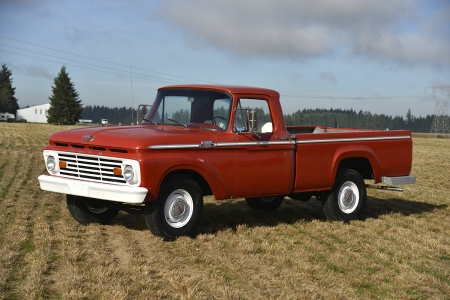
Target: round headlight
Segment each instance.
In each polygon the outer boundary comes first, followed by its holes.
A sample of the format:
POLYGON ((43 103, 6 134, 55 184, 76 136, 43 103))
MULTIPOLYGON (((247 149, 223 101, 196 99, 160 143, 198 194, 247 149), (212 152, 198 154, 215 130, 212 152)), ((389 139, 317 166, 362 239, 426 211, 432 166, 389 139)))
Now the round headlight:
POLYGON ((55 158, 52 156, 48 156, 46 164, 47 164, 47 169, 51 172, 53 172, 55 170, 56 166, 55 158))
POLYGON ((131 182, 133 180, 134 176, 133 166, 128 165, 124 167, 123 171, 123 175, 124 179, 128 182, 131 182))

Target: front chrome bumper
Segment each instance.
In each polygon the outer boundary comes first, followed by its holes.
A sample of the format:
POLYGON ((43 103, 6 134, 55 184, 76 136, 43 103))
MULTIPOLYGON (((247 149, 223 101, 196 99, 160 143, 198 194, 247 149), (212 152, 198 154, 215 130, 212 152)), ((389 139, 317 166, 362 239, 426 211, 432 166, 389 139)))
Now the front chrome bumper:
POLYGON ((38 178, 40 184, 40 188, 43 190, 54 192, 74 195, 118 202, 127 203, 143 203, 148 191, 146 188, 129 186, 117 185, 84 181, 45 175, 40 175, 38 178))

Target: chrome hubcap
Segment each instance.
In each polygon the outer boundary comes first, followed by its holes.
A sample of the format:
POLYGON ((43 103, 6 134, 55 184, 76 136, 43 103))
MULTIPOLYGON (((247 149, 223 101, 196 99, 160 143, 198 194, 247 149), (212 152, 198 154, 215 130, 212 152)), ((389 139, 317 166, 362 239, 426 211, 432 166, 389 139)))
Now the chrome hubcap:
POLYGON ((193 200, 191 196, 187 191, 182 189, 179 189, 172 192, 168 197, 164 207, 164 214, 168 225, 174 228, 180 228, 187 224, 192 217, 193 209, 193 200))
POLYGON ((354 183, 350 181, 346 181, 341 187, 339 191, 338 198, 338 204, 341 211, 347 214, 354 212, 358 205, 359 201, 359 192, 358 188, 355 183, 354 183))
POLYGON ((187 206, 187 204, 185 200, 181 197, 178 197, 172 204, 171 211, 170 209, 171 219, 178 221, 182 219, 185 214, 187 206))

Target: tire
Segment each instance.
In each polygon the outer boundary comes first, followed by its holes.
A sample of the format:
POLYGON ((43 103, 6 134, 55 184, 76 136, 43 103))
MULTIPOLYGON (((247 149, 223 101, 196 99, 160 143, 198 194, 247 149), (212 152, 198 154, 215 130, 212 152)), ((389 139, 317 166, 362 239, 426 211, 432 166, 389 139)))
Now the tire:
POLYGON ((357 219, 364 208, 367 200, 366 188, 365 183, 361 175, 353 169, 342 169, 337 173, 336 180, 331 191, 327 196, 323 197, 323 210, 326 217, 331 221, 342 221, 346 222, 357 219))
POLYGON ((66 200, 68 209, 73 218, 78 222, 83 225, 87 225, 92 223, 107 224, 111 223, 118 214, 119 210, 113 207, 114 203, 109 201, 102 200, 78 196, 72 195, 66 195, 66 200))
POLYGON ((201 218, 203 210, 203 197, 200 189, 197 183, 189 177, 185 176, 177 176, 162 184, 157 200, 152 202, 146 202, 144 213, 147 226, 154 235, 161 237, 166 240, 172 240, 179 236, 191 235, 198 224, 201 218))
POLYGON ((263 197, 247 198, 245 199, 249 207, 254 210, 276 210, 282 203, 284 199, 284 195, 278 195, 276 196, 269 196, 263 197))

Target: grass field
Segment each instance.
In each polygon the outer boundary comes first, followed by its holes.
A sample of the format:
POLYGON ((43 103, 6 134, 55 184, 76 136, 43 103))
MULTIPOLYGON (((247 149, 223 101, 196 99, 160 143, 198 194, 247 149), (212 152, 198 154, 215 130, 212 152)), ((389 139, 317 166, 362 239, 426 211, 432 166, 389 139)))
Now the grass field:
POLYGON ((64 195, 41 191, 36 177, 45 172, 42 151, 50 134, 70 127, 32 124, 0 124, 0 299, 298 299, 450 299, 450 140, 414 138, 414 158, 412 175, 417 176, 417 184, 405 187, 404 193, 368 190, 368 204, 362 220, 347 224, 325 221, 319 202, 314 200, 305 203, 287 199, 276 212, 251 211, 243 200, 221 202, 206 198, 203 221, 195 238, 180 238, 173 242, 165 242, 149 234, 142 215, 132 215, 121 212, 114 223, 108 226, 97 225, 81 226, 68 214, 64 195))

